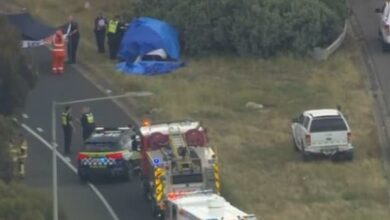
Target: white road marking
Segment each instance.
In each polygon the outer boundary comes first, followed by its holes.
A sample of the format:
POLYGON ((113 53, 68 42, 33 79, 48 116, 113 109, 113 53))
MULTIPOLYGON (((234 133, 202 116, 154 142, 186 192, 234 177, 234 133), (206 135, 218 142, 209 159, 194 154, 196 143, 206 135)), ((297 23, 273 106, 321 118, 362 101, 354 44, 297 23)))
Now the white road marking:
POLYGON ((36 130, 41 133, 44 131, 42 128, 38 127, 37 126, 36 130))
POLYGON ((108 89, 106 91, 107 95, 108 94, 112 93, 112 91, 108 89))
POLYGON ((26 119, 30 118, 29 117, 28 115, 24 113, 23 115, 22 113, 22 117, 26 119))
MULTIPOLYGON (((110 205, 101 193, 93 184, 89 183, 87 184, 98 197, 106 208, 113 220, 119 220, 119 219, 114 211, 110 205)), ((53 146, 47 141, 33 130, 27 125, 23 123, 22 122, 22 127, 31 134, 44 144, 48 149, 53 150, 53 146)), ((77 169, 71 164, 70 159, 70 158, 65 157, 60 153, 56 150, 56 154, 58 158, 62 161, 76 174, 77 174, 77 169)))

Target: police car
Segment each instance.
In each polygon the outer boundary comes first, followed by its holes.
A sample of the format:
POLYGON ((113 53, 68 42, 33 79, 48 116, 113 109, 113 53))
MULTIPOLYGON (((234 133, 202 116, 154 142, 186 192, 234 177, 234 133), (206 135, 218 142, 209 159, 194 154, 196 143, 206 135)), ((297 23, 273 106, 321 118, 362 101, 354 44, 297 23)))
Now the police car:
POLYGON ((134 148, 134 144, 136 135, 135 131, 127 127, 117 128, 108 128, 98 127, 84 143, 80 150, 77 157, 78 169, 78 174, 81 181, 85 182, 93 176, 99 175, 99 176, 103 175, 111 177, 121 177, 129 181, 132 171, 132 165, 131 160, 134 148))

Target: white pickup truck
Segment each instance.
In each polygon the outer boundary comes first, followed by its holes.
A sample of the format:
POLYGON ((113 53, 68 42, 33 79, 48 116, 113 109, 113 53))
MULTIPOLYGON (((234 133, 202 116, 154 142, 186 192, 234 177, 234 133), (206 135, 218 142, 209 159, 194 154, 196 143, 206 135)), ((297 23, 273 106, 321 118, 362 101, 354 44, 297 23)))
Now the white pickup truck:
POLYGON ((315 110, 304 111, 298 118, 294 118, 291 125, 294 144, 297 150, 301 151, 303 161, 312 160, 315 156, 329 156, 335 160, 341 159, 348 160, 353 160, 353 147, 351 144, 351 131, 345 118, 341 112, 335 109, 319 109, 315 110))

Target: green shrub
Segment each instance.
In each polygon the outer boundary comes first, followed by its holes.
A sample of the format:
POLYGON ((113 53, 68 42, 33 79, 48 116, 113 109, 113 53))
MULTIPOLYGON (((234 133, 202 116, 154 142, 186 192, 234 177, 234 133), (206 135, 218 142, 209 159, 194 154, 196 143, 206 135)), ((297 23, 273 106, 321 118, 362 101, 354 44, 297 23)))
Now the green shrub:
POLYGON ((201 1, 185 0, 169 0, 165 1, 151 0, 144 0, 134 2, 134 15, 139 16, 150 16, 165 20, 177 27, 180 33, 184 52, 193 55, 201 55, 211 53, 222 53, 229 52, 241 55, 253 55, 266 57, 274 55, 280 52, 291 52, 301 54, 305 54, 317 46, 323 46, 334 40, 342 30, 346 13, 344 1, 334 0, 220 0, 205 0, 201 1))
MULTIPOLYGON (((50 199, 46 195, 36 191, 28 188, 20 184, 5 184, 0 180, 0 220, 48 220, 52 219, 52 208, 50 199)), ((61 210, 59 218, 61 219, 65 219, 64 213, 61 210)))
POLYGON ((16 132, 16 127, 14 123, 8 118, 6 118, 0 115, 0 180, 2 180, 6 182, 9 182, 14 178, 13 173, 13 164, 11 160, 9 149, 9 145, 8 145, 11 138, 15 136, 16 132))
POLYGON ((25 100, 29 90, 34 84, 36 78, 28 66, 25 58, 22 54, 20 46, 20 34, 8 23, 6 18, 0 15, 0 28, 3 32, 0 36, 0 43, 1 47, 0 54, 0 114, 9 115, 24 106, 25 100))

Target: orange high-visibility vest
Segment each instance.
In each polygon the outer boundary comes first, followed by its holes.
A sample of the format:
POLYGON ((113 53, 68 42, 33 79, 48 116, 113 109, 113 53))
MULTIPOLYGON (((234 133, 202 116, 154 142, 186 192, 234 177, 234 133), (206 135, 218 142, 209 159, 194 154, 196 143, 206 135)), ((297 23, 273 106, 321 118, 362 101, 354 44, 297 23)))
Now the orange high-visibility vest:
POLYGON ((65 41, 63 36, 62 34, 60 35, 55 35, 53 39, 53 43, 54 49, 53 47, 53 52, 64 53, 65 51, 65 41))

